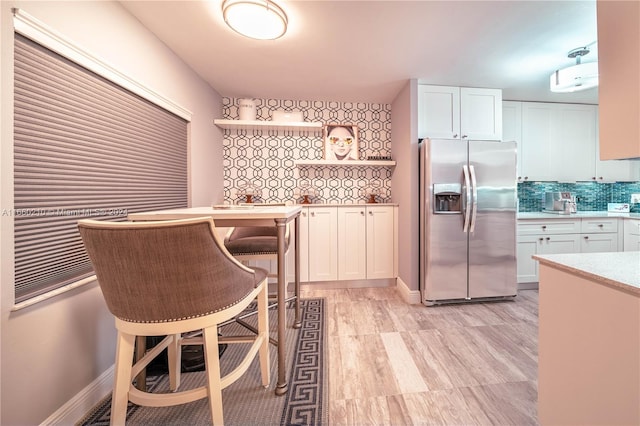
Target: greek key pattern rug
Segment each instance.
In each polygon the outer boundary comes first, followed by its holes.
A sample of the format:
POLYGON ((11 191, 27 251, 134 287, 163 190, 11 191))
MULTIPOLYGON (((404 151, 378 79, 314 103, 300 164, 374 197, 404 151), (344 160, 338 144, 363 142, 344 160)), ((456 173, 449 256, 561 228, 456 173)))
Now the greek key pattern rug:
MULTIPOLYGON (((247 372, 237 381, 223 390, 223 404, 225 425, 327 425, 326 407, 328 390, 326 382, 325 323, 324 299, 301 299, 302 327, 296 330, 290 326, 294 321, 293 302, 288 305, 286 338, 287 344, 287 361, 289 374, 288 393, 277 397, 274 392, 277 380, 277 352, 275 346, 270 345, 271 385, 267 390, 261 386, 259 363, 257 357, 247 372)), ((142 407, 129 403, 127 415, 127 425, 212 425, 207 398, 190 403, 171 407, 142 407)), ((89 412, 77 425, 82 426, 100 426, 109 424, 111 400, 109 396, 89 412)), ((247 348, 242 343, 228 346, 221 359, 222 375, 231 371, 247 348)), ((206 380, 202 371, 181 374, 181 390, 201 386, 206 380)), ((155 392, 168 391, 168 375, 147 377, 147 388, 155 392)), ((246 333, 245 329, 235 323, 220 329, 221 335, 229 335, 246 333)), ((276 311, 270 311, 270 327, 273 338, 277 336, 276 311)))

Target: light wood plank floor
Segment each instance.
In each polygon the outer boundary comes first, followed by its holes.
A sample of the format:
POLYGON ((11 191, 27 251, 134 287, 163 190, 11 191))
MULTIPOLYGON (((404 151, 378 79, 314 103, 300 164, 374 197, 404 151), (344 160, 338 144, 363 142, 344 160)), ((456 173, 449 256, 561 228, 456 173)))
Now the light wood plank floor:
POLYGON ((405 304, 394 288, 322 289, 306 285, 302 291, 302 297, 322 297, 326 298, 329 365, 329 421, 331 425, 533 425, 537 424, 538 290, 522 290, 514 301, 429 307, 405 304))

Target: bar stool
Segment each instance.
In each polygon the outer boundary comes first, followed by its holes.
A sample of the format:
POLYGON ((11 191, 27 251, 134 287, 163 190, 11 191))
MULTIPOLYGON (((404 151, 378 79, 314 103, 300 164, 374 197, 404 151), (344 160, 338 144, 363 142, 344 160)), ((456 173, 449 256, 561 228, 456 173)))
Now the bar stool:
MULTIPOLYGON (((252 227, 240 227, 232 228, 227 232, 224 242, 227 249, 235 258, 247 265, 250 260, 277 260, 278 249, 277 234, 277 228, 274 226, 254 226, 252 227)), ((243 320, 256 313, 254 312, 248 312, 236 318, 237 322, 249 330, 256 332, 254 327, 243 320)), ((288 253, 290 244, 290 235, 289 226, 287 226, 285 232, 285 252, 288 253)), ((285 297, 285 303, 295 299, 300 296, 294 290, 294 295, 289 297, 285 297)), ((278 306, 277 302, 271 301, 269 304, 269 310, 278 306)), ((275 273, 269 273, 268 277, 273 278, 277 277, 277 272, 275 273)), ((277 294, 268 294, 271 300, 275 298, 277 294)), ((278 344, 273 338, 269 338, 272 344, 278 344)))
POLYGON ((108 308, 115 317, 115 325, 118 332, 110 424, 125 424, 128 400, 139 405, 158 407, 182 404, 208 397, 213 424, 223 424, 222 389, 242 377, 259 353, 262 386, 268 387, 270 380, 268 338, 269 334, 267 288, 267 271, 247 268, 230 255, 217 235, 212 218, 191 219, 147 222, 113 222, 85 220, 78 221, 78 227, 108 308), (139 390, 132 384, 133 380, 164 348, 168 348, 170 390, 177 391, 180 381, 180 348, 182 344, 204 344, 207 384, 198 388, 168 393, 150 393, 139 390), (258 329, 255 336, 228 337, 227 343, 251 343, 244 356, 230 373, 221 377, 218 349, 218 343, 224 340, 218 337, 218 326, 238 315, 251 304, 257 299, 258 329), (135 339, 139 336, 165 336, 164 340, 132 365, 135 339), (192 339, 184 337, 197 330, 202 330, 202 337, 192 339))

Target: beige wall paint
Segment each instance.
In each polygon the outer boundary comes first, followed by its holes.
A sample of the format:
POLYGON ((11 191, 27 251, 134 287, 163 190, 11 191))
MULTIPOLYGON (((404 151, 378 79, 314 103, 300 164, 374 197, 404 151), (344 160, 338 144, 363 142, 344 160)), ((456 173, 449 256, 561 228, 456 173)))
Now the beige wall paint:
POLYGON ((628 292, 587 277, 562 270, 540 262, 539 301, 538 414, 540 425, 640 425, 640 309, 640 298, 637 293, 628 292))
POLYGON ((399 204, 398 213, 398 275, 411 291, 418 291, 418 245, 419 241, 418 228, 418 169, 417 100, 417 80, 413 79, 408 81, 391 105, 391 144, 392 158, 398 162, 391 179, 392 195, 392 202, 399 204))
POLYGON ((601 160, 636 158, 640 157, 640 1, 607 1, 597 0, 599 84, 598 92, 599 98, 599 139, 601 160))
MULTIPOLYGON (((221 117, 222 97, 198 76, 116 2, 95 1, 61 2, 1 1, 0 59, 0 134, 2 142, 0 149, 0 211, 10 211, 13 201, 12 161, 13 49, 13 25, 11 7, 17 7, 39 20, 86 51, 96 56, 129 77, 192 112, 189 153, 190 204, 196 206, 222 201, 222 132, 212 124, 213 118, 221 117)), ((11 311, 14 302, 13 281, 13 218, 3 214, 0 218, 1 301, 0 354, 0 424, 39 424, 98 377, 113 364, 115 333, 112 318, 105 306, 99 288, 93 283, 16 312, 11 311)))

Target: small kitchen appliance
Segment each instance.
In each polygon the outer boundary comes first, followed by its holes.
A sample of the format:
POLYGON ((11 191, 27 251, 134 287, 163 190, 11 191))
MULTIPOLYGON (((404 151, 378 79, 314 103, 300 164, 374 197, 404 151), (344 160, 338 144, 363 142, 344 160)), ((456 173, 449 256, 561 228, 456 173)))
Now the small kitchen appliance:
POLYGON ((576 213, 576 200, 574 195, 569 192, 559 192, 555 191, 553 192, 546 192, 545 194, 543 212, 555 214, 569 214, 576 213))

